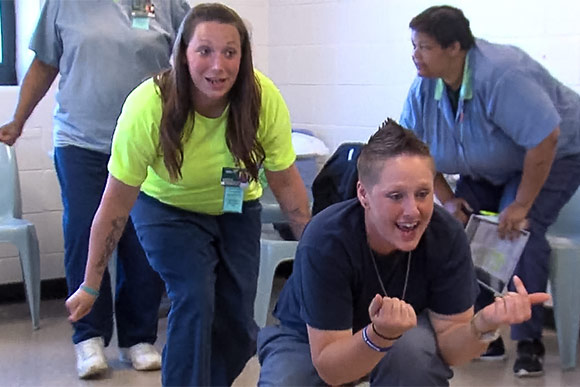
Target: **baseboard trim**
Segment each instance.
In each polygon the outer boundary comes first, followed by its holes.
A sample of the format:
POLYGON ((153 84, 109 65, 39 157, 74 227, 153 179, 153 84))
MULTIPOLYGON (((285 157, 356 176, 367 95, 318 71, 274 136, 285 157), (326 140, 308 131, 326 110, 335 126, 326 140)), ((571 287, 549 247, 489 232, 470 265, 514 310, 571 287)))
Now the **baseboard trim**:
MULTIPOLYGON (((59 278, 57 279, 49 279, 41 281, 41 299, 45 300, 66 298, 68 293, 65 278, 59 278)), ((4 284, 0 285, 0 304, 22 302, 26 300, 25 292, 23 283, 13 283, 9 284, 4 284)))

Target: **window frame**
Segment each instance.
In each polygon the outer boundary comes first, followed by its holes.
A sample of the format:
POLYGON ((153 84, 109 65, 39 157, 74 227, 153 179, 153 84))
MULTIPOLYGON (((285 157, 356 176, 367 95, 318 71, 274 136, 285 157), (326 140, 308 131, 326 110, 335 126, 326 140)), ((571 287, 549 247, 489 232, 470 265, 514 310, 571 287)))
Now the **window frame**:
POLYGON ((0 0, 1 13, 2 43, 2 61, 0 64, 0 85, 17 85, 16 66, 16 52, 15 48, 16 44, 15 7, 15 0, 0 0))

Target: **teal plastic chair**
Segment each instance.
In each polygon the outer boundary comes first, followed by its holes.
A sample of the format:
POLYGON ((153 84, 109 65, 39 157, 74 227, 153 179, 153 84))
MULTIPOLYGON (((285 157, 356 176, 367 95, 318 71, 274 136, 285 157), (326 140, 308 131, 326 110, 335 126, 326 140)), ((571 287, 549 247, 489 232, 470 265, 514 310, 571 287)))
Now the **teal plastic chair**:
POLYGON ((0 242, 12 243, 18 248, 26 294, 32 319, 33 329, 39 329, 40 290, 40 254, 37 236, 34 224, 22 218, 20 189, 16 159, 14 149, 1 143, 0 144, 0 242))
POLYGON ((574 195, 561 211, 557 220, 550 228, 548 232, 548 239, 552 248, 550 267, 550 281, 552 293, 554 317, 558 342, 561 365, 563 370, 576 368, 577 356, 577 349, 580 327, 580 287, 577 282, 580 275, 580 189, 574 195))
POLYGON ((259 274, 254 309, 254 318, 260 329, 266 325, 271 297, 274 277, 276 269, 281 263, 294 260, 296 250, 298 242, 294 241, 275 240, 261 239, 261 252, 259 274))
MULTIPOLYGON (((261 251, 257 290, 254 307, 254 318, 260 329, 266 325, 271 297, 274 277, 276 269, 281 263, 294 260, 296 250, 298 243, 297 241, 290 241, 271 239, 262 236, 260 243, 261 251)), ((287 220, 273 197, 270 190, 264 192, 262 203, 262 213, 261 218, 262 224, 280 223, 287 222, 287 220)))

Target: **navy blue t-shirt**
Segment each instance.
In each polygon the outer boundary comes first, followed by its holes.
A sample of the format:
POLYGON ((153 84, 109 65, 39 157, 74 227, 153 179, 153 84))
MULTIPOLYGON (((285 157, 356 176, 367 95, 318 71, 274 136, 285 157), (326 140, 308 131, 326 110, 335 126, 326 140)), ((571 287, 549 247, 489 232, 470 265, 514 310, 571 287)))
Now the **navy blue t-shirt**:
MULTIPOLYGON (((292 274, 281 292, 274 314, 282 323, 306 333, 306 325, 322 330, 341 330, 352 329, 354 333, 370 323, 368 308, 373 297, 377 294, 384 295, 372 260, 365 233, 364 210, 356 198, 329 207, 314 217, 306 228, 298 246, 292 274)), ((416 249, 411 252, 411 261, 407 287, 404 300, 413 306, 417 315, 427 308, 439 314, 449 315, 464 312, 474 304, 478 289, 468 243, 464 230, 458 222, 440 206, 435 206, 432 218, 416 249)), ((379 272, 389 297, 402 298, 409 256, 408 252, 397 251, 387 256, 374 252, 379 272)))

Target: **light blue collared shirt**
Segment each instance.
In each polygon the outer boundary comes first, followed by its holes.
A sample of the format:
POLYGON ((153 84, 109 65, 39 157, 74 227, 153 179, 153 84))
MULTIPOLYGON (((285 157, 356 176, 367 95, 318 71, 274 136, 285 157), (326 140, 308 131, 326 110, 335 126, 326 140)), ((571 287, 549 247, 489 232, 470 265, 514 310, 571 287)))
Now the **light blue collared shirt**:
POLYGON ((512 46, 493 44, 477 38, 476 44, 467 54, 457 111, 455 115, 442 80, 417 77, 411 86, 400 120, 401 125, 413 130, 417 136, 429 145, 439 172, 466 175, 500 185, 522 171, 526 151, 538 145, 559 125, 560 131, 556 159, 580 153, 580 96, 551 76, 546 69, 520 49, 512 46))

